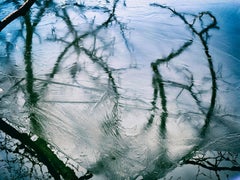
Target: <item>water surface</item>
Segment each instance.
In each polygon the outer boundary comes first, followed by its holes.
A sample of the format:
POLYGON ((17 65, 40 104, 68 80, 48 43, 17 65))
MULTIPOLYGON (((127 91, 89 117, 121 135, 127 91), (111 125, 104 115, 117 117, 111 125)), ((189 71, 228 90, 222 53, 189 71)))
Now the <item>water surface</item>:
MULTIPOLYGON (((149 1, 117 1, 48 1, 36 4, 31 8, 31 12, 8 25, 0 34, 0 95, 1 99, 0 110, 1 119, 21 133, 27 133, 33 137, 47 142, 48 146, 66 166, 73 169, 77 177, 89 174, 84 178, 101 179, 174 179, 180 178, 211 179, 233 179, 239 175, 240 169, 238 153, 240 149, 239 137, 240 133, 239 113, 238 109, 240 102, 239 92, 240 82, 239 66, 240 61, 239 46, 240 40, 239 29, 240 16, 239 1, 206 1, 149 1)), ((26 150, 29 145, 10 135, 2 126, 0 133, 1 142, 0 165, 0 177, 11 179, 22 177, 29 179, 36 177, 45 179, 55 177, 47 164, 37 158, 26 150)), ((19 5, 6 2, 0 3, 4 10, 1 19, 19 5)))

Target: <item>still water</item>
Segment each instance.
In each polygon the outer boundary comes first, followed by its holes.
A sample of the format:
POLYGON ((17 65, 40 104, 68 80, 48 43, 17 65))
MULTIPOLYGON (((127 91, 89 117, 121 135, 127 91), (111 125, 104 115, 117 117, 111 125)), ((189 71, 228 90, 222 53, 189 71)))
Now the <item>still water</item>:
MULTIPOLYGON (((35 3, 27 15, 17 19, 0 32, 0 116, 1 120, 0 135, 0 179, 101 179, 227 179, 234 180, 240 177, 240 161, 239 157, 240 147, 240 114, 239 110, 240 100, 239 90, 240 86, 240 3, 236 1, 183 1, 149 0, 135 1, 131 0, 97 1, 54 0, 35 3)), ((20 5, 23 1, 1 1, 1 20, 20 5)))

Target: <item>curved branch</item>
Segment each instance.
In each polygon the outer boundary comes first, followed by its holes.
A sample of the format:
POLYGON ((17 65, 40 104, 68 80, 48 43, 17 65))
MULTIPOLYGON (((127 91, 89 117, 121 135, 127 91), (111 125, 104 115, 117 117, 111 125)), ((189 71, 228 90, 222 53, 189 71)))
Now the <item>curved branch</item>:
POLYGON ((35 0, 27 0, 21 7, 10 14, 2 20, 0 22, 0 31, 1 31, 9 24, 17 18, 21 16, 25 16, 26 14, 34 3, 37 1, 35 0))

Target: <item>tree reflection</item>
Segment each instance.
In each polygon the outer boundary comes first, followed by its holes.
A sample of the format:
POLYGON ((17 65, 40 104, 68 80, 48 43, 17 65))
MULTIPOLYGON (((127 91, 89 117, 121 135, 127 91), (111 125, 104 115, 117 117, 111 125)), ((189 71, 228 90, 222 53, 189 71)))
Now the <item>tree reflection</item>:
MULTIPOLYGON (((47 11, 60 5, 54 1, 36 2, 34 10, 24 16, 24 21, 21 21, 23 27, 17 38, 23 38, 25 47, 23 54, 25 69, 25 78, 17 78, 8 92, 1 97, 1 101, 14 94, 17 102, 17 93, 24 92, 24 110, 31 125, 31 133, 40 136, 35 140, 31 140, 33 136, 21 133, 16 124, 6 123, 6 119, 1 118, 0 124, 1 151, 5 151, 6 157, 0 161, 10 164, 16 164, 27 169, 23 175, 23 170, 19 168, 18 176, 34 176, 45 179, 50 178, 60 179, 60 175, 66 179, 89 179, 94 174, 102 173, 113 177, 119 172, 110 165, 115 164, 118 168, 122 166, 121 161, 126 157, 130 150, 129 144, 125 142, 126 135, 121 130, 121 111, 124 104, 120 104, 124 96, 117 80, 117 68, 113 68, 109 60, 113 53, 116 43, 115 38, 106 38, 106 32, 113 26, 120 36, 127 51, 131 54, 132 50, 126 35, 127 25, 120 21, 116 13, 121 0, 115 0, 111 2, 106 0, 106 6, 94 6, 76 2, 72 3, 67 2, 54 11, 54 18, 62 23, 67 30, 61 32, 53 23, 46 41, 60 43, 62 49, 54 60, 53 66, 49 65, 44 78, 36 73, 33 66, 34 62, 33 50, 35 36, 41 41, 38 28, 47 11), (55 150, 47 136, 46 129, 44 122, 50 121, 49 117, 41 107, 44 97, 48 95, 50 87, 57 84, 63 88, 72 87, 80 89, 84 92, 88 91, 90 95, 100 91, 99 99, 86 102, 93 104, 92 109, 96 109, 108 99, 111 104, 101 120, 99 128, 103 134, 101 138, 109 138, 114 142, 101 152, 94 164, 89 165, 92 172, 86 171, 86 174, 80 177, 76 175, 77 168, 62 160, 70 157, 59 150, 55 150), (67 60, 68 74, 73 83, 57 80, 67 60), (83 85, 79 80, 81 72, 93 82, 94 86, 83 85), (87 17, 87 11, 96 11, 104 15, 104 19, 98 20, 96 16, 91 18, 87 17), (88 26, 85 30, 71 18, 73 13, 77 19, 88 26), (89 71, 85 66, 86 62, 90 62, 93 70, 89 71), (63 158, 58 158, 60 153, 63 153, 63 158), (18 162, 16 157, 22 157, 18 162), (8 155, 13 157, 10 161, 8 155), (98 73, 97 77, 92 74, 98 73)), ((178 12, 172 8, 154 3, 152 6, 167 10, 174 14, 176 18, 180 19, 190 32, 192 37, 165 57, 156 59, 151 62, 153 96, 150 105, 150 116, 146 121, 146 125, 142 133, 148 134, 153 128, 153 124, 159 119, 158 133, 159 147, 154 158, 149 160, 150 165, 140 170, 131 178, 140 177, 144 179, 157 179, 164 176, 179 165, 192 164, 213 171, 219 178, 218 171, 239 171, 238 157, 229 152, 216 152, 206 153, 200 152, 204 144, 203 139, 207 136, 211 122, 214 116, 217 94, 217 79, 212 57, 208 45, 209 31, 217 27, 217 19, 209 12, 202 12, 197 15, 178 12), (184 76, 186 82, 180 82, 171 79, 162 71, 165 65, 172 63, 176 71, 178 70, 173 61, 185 53, 196 41, 200 42, 206 58, 210 75, 211 87, 206 93, 211 95, 209 99, 202 98, 203 93, 195 83, 195 72, 187 67, 181 68, 179 76, 184 76), (203 117, 201 127, 197 127, 199 140, 175 161, 169 157, 168 136, 168 124, 172 116, 177 117, 185 113, 196 114, 203 117), (193 101, 198 110, 184 109, 184 113, 180 110, 175 114, 170 111, 172 101, 179 105, 183 95, 183 91, 187 93, 193 101), (170 101, 171 89, 178 92, 175 99, 170 101), (208 25, 203 19, 207 17, 212 20, 208 25), (226 161, 231 163, 230 167, 221 164, 226 161)), ((50 99, 47 103, 54 107, 55 103, 72 103, 64 100, 56 101, 50 99)), ((10 46, 6 43, 7 60, 10 56, 10 46)), ((78 105, 79 113, 90 111, 88 105, 82 112, 78 105)), ((123 6, 127 7, 127 2, 123 0, 123 6)), ((61 118, 54 116, 61 123, 61 118)), ((8 118, 11 123, 15 121, 8 118)), ((134 67, 128 66, 128 70, 134 67)), ((119 173, 119 177, 125 177, 119 173)), ((197 176, 201 175, 199 170, 197 176)), ((20 4, 14 1, 15 5, 20 4)), ((77 104, 83 102, 73 102, 77 104)))
MULTIPOLYGON (((94 63, 95 63, 107 74, 108 78, 108 89, 109 91, 107 95, 113 96, 114 106, 112 110, 111 116, 107 118, 102 127, 103 127, 105 133, 111 133, 116 136, 120 135, 118 131, 119 127, 118 107, 119 105, 119 94, 115 80, 112 72, 114 69, 110 68, 107 62, 108 55, 102 56, 97 54, 105 54, 106 49, 110 49, 114 45, 114 41, 106 42, 104 40, 101 36, 98 36, 98 33, 106 28, 108 28, 112 23, 116 23, 119 27, 122 36, 129 51, 128 43, 124 31, 124 26, 117 18, 115 14, 115 10, 119 1, 115 0, 113 3, 112 9, 109 9, 101 7, 87 7, 82 4, 74 3, 74 7, 75 6, 79 8, 80 17, 86 18, 85 16, 81 14, 84 9, 95 9, 95 8, 108 14, 108 18, 103 22, 99 25, 95 26, 94 22, 90 24, 90 29, 83 33, 79 32, 73 25, 68 13, 68 8, 63 8, 61 12, 57 12, 56 16, 62 19, 66 24, 69 30, 66 35, 61 38, 56 38, 55 41, 63 42, 65 45, 65 49, 60 53, 54 66, 51 73, 50 72, 47 82, 42 86, 46 88, 51 81, 58 72, 61 64, 68 52, 73 48, 76 53, 78 58, 85 55, 94 63), (89 48, 84 46, 85 41, 87 41, 89 37, 92 39, 92 44, 89 48), (65 40, 69 35, 73 41, 68 41, 65 40)), ((77 61, 72 64, 70 72, 73 79, 77 84, 76 76, 82 65, 77 61)))
MULTIPOLYGON (((103 43, 102 51, 103 50, 110 46, 100 39, 98 39, 97 33, 103 29, 109 27, 114 20, 118 24, 121 30, 123 38, 126 40, 123 29, 124 28, 123 24, 119 22, 115 16, 115 10, 118 2, 117 0, 113 2, 112 9, 107 10, 103 8, 104 12, 109 14, 108 18, 102 24, 95 27, 94 26, 90 28, 91 30, 81 34, 75 29, 69 16, 67 8, 63 8, 56 13, 56 17, 63 19, 67 26, 70 33, 61 38, 56 35, 53 40, 62 42, 66 44, 65 48, 58 57, 54 66, 48 76, 48 80, 43 80, 36 78, 33 69, 33 64, 32 51, 34 34, 37 34, 36 29, 48 7, 54 4, 53 1, 45 1, 42 3, 36 3, 37 9, 34 13, 34 15, 27 13, 24 17, 24 25, 26 29, 25 44, 24 56, 26 76, 24 79, 26 81, 25 88, 26 86, 25 97, 25 105, 29 111, 28 114, 29 119, 32 126, 32 132, 44 138, 44 129, 42 126, 42 121, 47 120, 44 114, 42 113, 38 103, 41 97, 38 95, 45 91, 49 84, 55 83, 52 80, 59 71, 59 67, 64 59, 64 57, 72 47, 73 47, 79 57, 83 53, 88 56, 91 61, 101 67, 103 71, 107 74, 108 78, 110 94, 114 96, 114 106, 112 110, 112 116, 108 117, 102 126, 106 134, 109 133, 119 136, 118 128, 119 128, 118 108, 119 104, 118 102, 119 96, 116 83, 112 74, 112 70, 108 65, 104 58, 104 57, 96 55, 102 50, 96 46, 96 41, 103 43), (93 47, 89 48, 81 46, 88 37, 93 37, 93 47), (45 82, 40 89, 36 81, 40 81, 45 82), (72 35, 72 41, 68 42, 66 40, 68 35, 72 35)), ((24 134, 19 133, 1 119, 1 129, 14 138, 17 138, 23 144, 30 148, 33 148, 33 153, 37 153, 37 157, 40 157, 40 161, 46 165, 50 174, 57 180, 61 176, 66 179, 76 179, 75 173, 62 163, 54 153, 47 149, 48 144, 41 138, 36 141, 43 141, 41 142, 32 142, 29 138, 27 141, 24 134), (13 132, 8 131, 9 127, 13 132), (41 156, 45 156, 43 160, 41 156)), ((78 62, 75 62, 72 66, 70 73, 71 73, 73 79, 75 79, 78 69, 78 62)), ((74 6, 77 6, 80 10, 80 18, 83 8, 99 8, 97 7, 88 7, 75 3, 74 6)), ((79 179, 88 179, 92 175, 87 173, 79 179)), ((30 170, 26 173, 31 175, 32 170, 30 170)), ((6 95, 1 98, 7 97, 6 95)), ((51 32, 55 33, 55 30, 51 32)))
MULTIPOLYGON (((154 112, 157 108, 156 103, 159 95, 161 103, 162 112, 160 117, 161 121, 159 129, 160 129, 160 137, 164 139, 167 138, 166 133, 167 132, 166 125, 167 120, 168 116, 167 103, 167 98, 165 90, 165 86, 169 84, 173 87, 180 88, 183 90, 188 90, 195 102, 198 107, 205 116, 205 122, 203 126, 200 131, 200 135, 203 139, 205 137, 210 124, 211 119, 213 115, 216 102, 217 88, 217 80, 211 56, 208 48, 209 30, 217 28, 217 22, 215 17, 209 12, 202 12, 197 15, 180 13, 170 7, 154 3, 150 5, 152 6, 159 7, 163 9, 167 9, 173 13, 177 17, 182 20, 192 33, 199 38, 204 50, 208 64, 209 69, 211 77, 212 87, 211 97, 210 100, 210 104, 208 108, 204 108, 201 106, 201 102, 197 96, 201 92, 193 92, 194 86, 193 75, 191 75, 190 81, 190 85, 186 85, 172 81, 164 80, 164 76, 160 72, 159 67, 163 64, 167 63, 171 60, 180 55, 190 46, 191 46, 194 39, 187 42, 181 47, 176 51, 171 52, 166 58, 157 59, 156 61, 152 62, 151 66, 153 71, 153 78, 152 83, 154 91, 152 104, 153 106, 152 110, 153 112, 149 118, 147 126, 151 125, 155 116, 155 112, 154 112), (212 22, 206 26, 203 20, 203 16, 210 16, 212 22), (199 31, 195 28, 195 24, 198 19, 200 21, 200 25, 202 29, 199 31), (192 24, 187 20, 186 16, 190 16, 193 17, 192 24), (205 113, 204 109, 208 109, 205 113)), ((167 154, 162 155, 156 162, 154 170, 152 172, 148 172, 145 177, 154 179, 162 176, 164 174, 161 169, 165 169, 165 165, 169 164, 166 169, 171 169, 169 168, 175 165, 168 160, 166 161, 167 154)), ((189 160, 197 150, 201 148, 203 142, 201 141, 191 149, 182 159, 184 163, 189 162, 194 162, 189 160)), ((178 98, 180 96, 182 91, 181 90, 177 97, 178 98)))
MULTIPOLYGON (((151 4, 152 6, 156 6, 161 8, 170 10, 171 12, 182 20, 186 26, 188 26, 190 31, 192 31, 194 35, 198 36, 204 48, 204 50, 208 63, 212 81, 212 89, 211 96, 210 105, 206 113, 205 123, 200 134, 203 136, 205 135, 206 131, 209 126, 210 121, 214 111, 216 101, 217 89, 217 80, 216 75, 213 64, 211 55, 210 54, 207 41, 208 41, 209 37, 209 33, 208 31, 212 29, 217 28, 217 22, 215 17, 209 12, 202 12, 197 15, 192 14, 190 15, 194 17, 192 23, 188 22, 184 14, 180 13, 169 7, 158 4, 151 4), (211 18, 212 22, 205 27, 204 28, 203 16, 208 16, 211 18), (201 27, 202 28, 199 32, 194 26, 197 19, 200 21, 201 27)), ((168 58, 162 60, 164 63, 164 61, 168 61, 175 56, 172 52, 168 58)), ((185 48, 180 48, 181 50, 177 55, 181 54, 184 49, 185 48)), ((196 99, 196 96, 193 96, 195 100, 199 103, 199 100, 196 99)), ((191 84, 190 92, 191 92, 191 88, 195 85, 191 84)), ((160 62, 162 61, 160 60, 156 60, 160 62)), ((165 97, 161 98, 164 99, 164 98, 165 97)))
POLYGON ((220 174, 218 173, 221 171, 226 171, 226 177, 228 180, 229 176, 227 173, 227 172, 231 171, 235 172, 233 171, 239 172, 240 170, 240 164, 239 160, 238 153, 231 152, 227 152, 219 151, 214 152, 209 151, 211 152, 198 152, 198 154, 184 163, 189 164, 190 164, 194 166, 198 166, 198 170, 196 175, 196 179, 201 178, 201 176, 209 177, 208 176, 207 172, 203 171, 210 170, 208 171, 213 172, 218 180, 222 179, 220 174))
MULTIPOLYGON (((155 110, 157 108, 156 105, 157 98, 159 92, 159 96, 161 99, 161 104, 162 108, 161 121, 160 130, 163 138, 165 138, 166 128, 166 121, 168 116, 167 107, 167 99, 166 94, 164 88, 164 81, 158 69, 158 66, 164 63, 168 63, 170 60, 179 55, 189 46, 192 44, 192 40, 187 42, 175 52, 170 53, 170 55, 168 55, 168 57, 162 59, 158 59, 154 62, 152 62, 151 66, 154 73, 152 82, 154 90, 154 95, 152 105, 153 103, 153 108, 151 109, 155 110)), ((148 126, 153 122, 154 114, 152 114, 149 120, 148 125, 148 126)))

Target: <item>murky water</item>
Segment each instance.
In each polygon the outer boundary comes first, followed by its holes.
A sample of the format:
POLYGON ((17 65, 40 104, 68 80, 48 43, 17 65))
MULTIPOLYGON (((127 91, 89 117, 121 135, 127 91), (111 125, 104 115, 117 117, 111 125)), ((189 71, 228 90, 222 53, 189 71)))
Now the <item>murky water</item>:
MULTIPOLYGON (((48 1, 36 4, 31 9, 31 13, 14 21, 0 33, 0 95, 1 101, 0 108, 1 122, 8 122, 0 127, 0 177, 8 179, 21 178, 29 179, 34 178, 47 179, 51 177, 58 179, 59 168, 61 176, 66 179, 63 172, 70 167, 78 177, 85 175, 83 179, 206 179, 236 179, 240 174, 240 167, 238 154, 240 149, 239 93, 240 37, 240 3, 236 1, 198 1, 192 2, 186 1, 117 1, 48 1), (49 147, 52 151, 47 152, 38 147, 49 147), (28 133, 31 138, 29 142, 23 133, 28 133), (8 125, 15 128, 9 130, 8 125)), ((4 11, 0 16, 1 19, 19 5, 5 1, 0 4, 4 11)))

